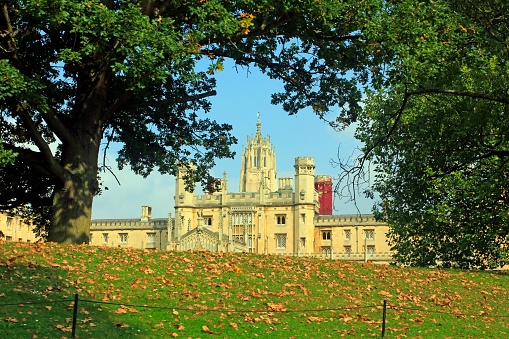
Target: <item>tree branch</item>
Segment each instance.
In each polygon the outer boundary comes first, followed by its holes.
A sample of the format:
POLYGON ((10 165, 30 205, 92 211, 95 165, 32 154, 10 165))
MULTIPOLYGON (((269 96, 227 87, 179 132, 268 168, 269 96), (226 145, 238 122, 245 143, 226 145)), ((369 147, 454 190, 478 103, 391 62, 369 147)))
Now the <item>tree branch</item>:
POLYGON ((54 174, 47 170, 46 162, 41 152, 36 152, 26 148, 17 147, 10 144, 4 142, 2 145, 4 149, 8 150, 12 150, 18 154, 17 158, 28 163, 35 169, 41 173, 49 177, 53 176, 54 174))
POLYGON ((23 65, 20 60, 17 50, 16 44, 13 38, 15 34, 11 24, 7 6, 6 4, 2 4, 0 13, 1 17, 0 24, 1 24, 0 28, 6 33, 1 34, 7 38, 7 52, 11 54, 11 60, 14 64, 17 69, 22 69, 23 65))
POLYGON ((59 118, 57 112, 53 108, 49 108, 49 110, 41 114, 42 117, 51 129, 61 141, 71 144, 75 143, 75 139, 71 131, 67 127, 59 118))
POLYGON ((407 92, 404 97, 409 97, 415 95, 419 95, 433 93, 445 94, 459 96, 469 97, 488 100, 502 103, 509 104, 509 99, 483 94, 482 93, 466 92, 454 90, 430 89, 424 89, 422 90, 407 92))
POLYGON ((51 150, 50 149, 48 144, 40 134, 36 126, 33 121, 29 115, 23 108, 17 111, 18 115, 23 122, 30 137, 34 142, 40 151, 43 158, 48 166, 48 170, 55 176, 64 181, 64 170, 58 163, 55 159, 51 150))

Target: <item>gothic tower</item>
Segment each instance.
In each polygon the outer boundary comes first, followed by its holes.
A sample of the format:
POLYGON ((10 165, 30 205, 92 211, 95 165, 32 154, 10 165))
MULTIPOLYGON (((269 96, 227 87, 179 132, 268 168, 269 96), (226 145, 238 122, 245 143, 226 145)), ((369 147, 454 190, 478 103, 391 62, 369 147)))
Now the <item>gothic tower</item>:
POLYGON ((246 149, 242 148, 242 157, 240 177, 240 192, 255 192, 260 190, 261 187, 270 191, 277 191, 277 178, 276 165, 275 148, 270 141, 270 136, 263 138, 261 131, 261 123, 258 117, 257 126, 257 132, 255 136, 248 136, 246 149))
POLYGON ((298 254, 309 253, 314 250, 311 242, 314 236, 314 223, 315 213, 318 212, 317 206, 318 204, 318 196, 314 186, 314 173, 315 167, 314 162, 314 158, 310 157, 299 157, 295 159, 295 182, 294 205, 294 246, 298 254))

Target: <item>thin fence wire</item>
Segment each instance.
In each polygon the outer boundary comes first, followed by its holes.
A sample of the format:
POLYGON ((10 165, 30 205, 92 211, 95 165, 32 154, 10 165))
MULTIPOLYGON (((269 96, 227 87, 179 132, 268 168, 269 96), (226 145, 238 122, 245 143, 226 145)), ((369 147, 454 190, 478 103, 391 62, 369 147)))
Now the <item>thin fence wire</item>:
POLYGON ((479 317, 500 318, 509 318, 509 315, 490 315, 486 313, 484 314, 480 314, 460 313, 450 312, 435 310, 429 310, 418 308, 414 308, 398 306, 388 305, 388 309, 389 308, 396 310, 409 310, 422 312, 431 313, 445 314, 457 316, 462 316, 479 317))
POLYGON ((237 310, 227 309, 212 309, 190 308, 169 307, 153 306, 143 305, 127 304, 117 303, 80 299, 80 302, 84 302, 122 306, 133 307, 138 308, 161 309, 166 310, 189 311, 211 312, 248 313, 296 313, 319 312, 334 311, 354 309, 373 308, 380 307, 380 305, 361 306, 337 308, 315 309, 284 310, 270 310, 248 309, 237 310))
POLYGON ((244 309, 240 310, 224 309, 211 309, 193 308, 171 307, 143 305, 99 301, 84 299, 79 299, 78 294, 75 294, 75 298, 51 301, 17 302, 19 303, 1 303, 0 307, 7 306, 20 306, 38 304, 49 304, 56 303, 73 302, 73 316, 72 337, 75 337, 77 314, 78 303, 81 302, 96 304, 112 305, 122 307, 130 307, 150 309, 156 309, 177 311, 208 312, 235 313, 297 313, 324 312, 361 309, 374 308, 383 308, 382 338, 385 334, 386 313, 387 309, 412 311, 427 313, 443 314, 457 316, 483 317, 490 318, 509 318, 509 315, 490 315, 486 313, 482 314, 459 313, 419 308, 406 307, 387 304, 387 300, 384 300, 383 305, 352 306, 335 308, 305 309, 293 310, 285 310, 269 309, 265 310, 255 309, 244 309))

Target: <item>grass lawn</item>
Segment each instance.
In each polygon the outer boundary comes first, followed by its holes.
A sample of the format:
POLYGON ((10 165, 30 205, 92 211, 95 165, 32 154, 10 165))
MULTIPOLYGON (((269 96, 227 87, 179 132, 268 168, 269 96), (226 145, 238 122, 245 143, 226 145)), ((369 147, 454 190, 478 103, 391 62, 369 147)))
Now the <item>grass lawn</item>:
POLYGON ((509 276, 507 272, 493 271, 489 272, 411 268, 320 259, 229 253, 158 251, 48 244, 27 244, 1 241, 0 249, 0 337, 5 338, 70 338, 75 294, 79 295, 76 338, 240 338, 277 338, 380 337, 382 330, 382 300, 388 300, 385 338, 509 338, 509 276))

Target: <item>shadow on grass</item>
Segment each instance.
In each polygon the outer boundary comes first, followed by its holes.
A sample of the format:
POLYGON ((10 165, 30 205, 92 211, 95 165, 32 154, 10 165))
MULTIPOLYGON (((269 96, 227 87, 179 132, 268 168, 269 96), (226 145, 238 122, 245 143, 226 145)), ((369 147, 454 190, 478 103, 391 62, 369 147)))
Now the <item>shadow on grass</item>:
MULTIPOLYGON (((0 331, 3 337, 24 338, 35 336, 41 338, 71 337, 74 302, 74 296, 77 292, 73 285, 73 277, 69 271, 61 268, 41 265, 35 261, 19 262, 11 259, 6 262, 0 262, 0 313, 0 331)), ((78 302, 76 337, 80 338, 133 337, 143 331, 135 323, 130 324, 130 318, 123 315, 116 314, 103 305, 89 302, 78 302)))

